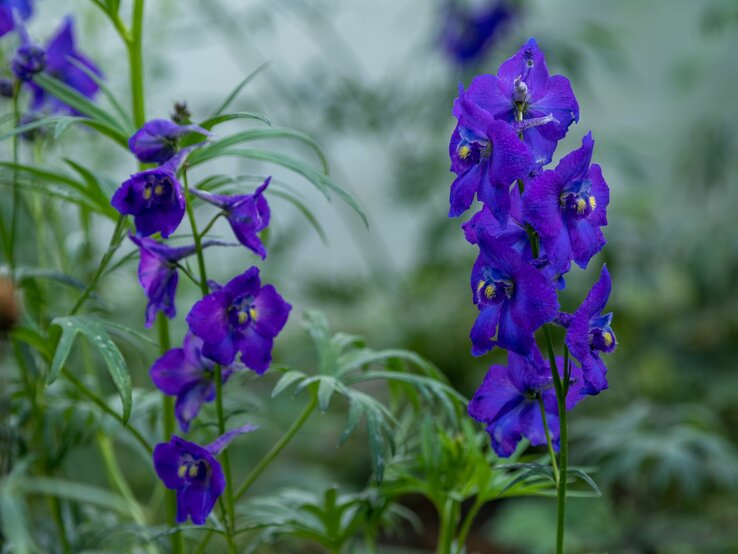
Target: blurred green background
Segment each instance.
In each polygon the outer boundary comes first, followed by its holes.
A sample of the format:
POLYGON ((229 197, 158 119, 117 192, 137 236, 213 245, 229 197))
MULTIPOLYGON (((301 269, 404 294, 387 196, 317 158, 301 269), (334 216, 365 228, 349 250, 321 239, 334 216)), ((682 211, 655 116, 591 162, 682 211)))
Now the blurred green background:
MULTIPOLYGON (((733 0, 522 1, 515 3, 516 15, 481 58, 462 68, 446 53, 441 42, 445 2, 424 0, 199 0, 195 2, 156 0, 147 7, 146 53, 148 117, 167 117, 175 101, 187 101, 195 119, 207 115, 244 76, 265 62, 272 63, 246 89, 235 107, 267 114, 275 122, 315 136, 329 157, 332 178, 354 192, 369 213, 369 229, 347 208, 310 193, 304 199, 326 232, 325 243, 292 206, 274 201, 270 256, 263 270, 297 309, 275 353, 276 360, 309 367, 309 343, 299 327, 300 312, 311 306, 326 312, 334 329, 362 336, 374 348, 408 348, 433 361, 462 393, 470 398, 490 363, 502 359, 499 353, 479 359, 471 358, 468 332, 476 316, 467 281, 476 253, 465 241, 457 220, 446 218, 449 184, 447 144, 454 122, 450 111, 459 80, 467 85, 475 73, 491 73, 531 35, 546 53, 550 73, 567 75, 579 100, 581 117, 557 150, 557 160, 592 130, 596 143, 594 161, 600 164, 612 190, 606 248, 585 271, 573 270, 561 300, 564 309, 578 305, 605 261, 613 277, 612 312, 620 346, 608 360, 610 389, 582 403, 570 416, 572 462, 587 467, 602 489, 602 498, 572 499, 567 527, 570 552, 655 553, 738 553, 738 231, 735 225, 738 199, 738 4, 733 0)), ((345 418, 330 412, 315 416, 281 462, 267 472, 252 490, 257 495, 295 484, 318 491, 334 483, 348 490, 362 488, 370 468, 362 440, 335 449, 345 418)), ((492 503, 482 511, 470 538, 469 552, 550 553, 555 517, 553 500, 511 499, 492 503)), ((77 14, 82 48, 101 65, 113 89, 125 94, 126 82, 119 45, 112 41, 102 16, 82 0, 59 3, 40 0, 33 29, 45 37, 68 10, 77 14)), ((131 160, 77 130, 74 140, 65 140, 50 158, 82 156, 119 182, 135 169, 131 160)), ((117 319, 139 328, 145 304, 131 265, 108 280, 103 295, 117 319)), ((408 528, 384 541, 408 552, 432 550, 435 538, 433 509, 411 496, 404 501, 421 515, 423 530, 408 528)), ((211 277, 223 280, 251 263, 246 253, 208 253, 211 277)), ((275 421, 258 421, 275 439, 302 406, 286 396, 266 411, 275 421)), ((269 403, 269 387, 255 380, 242 383, 243 396, 228 399, 246 411, 269 403)), ((82 480, 104 481, 81 447, 66 464, 68 473, 82 480)), ((236 473, 245 473, 272 443, 266 437, 254 446, 235 446, 236 473)), ((133 459, 121 462, 138 488, 148 486, 149 470, 133 459)), ((147 388, 149 354, 143 354, 133 373, 136 384, 147 388)), ((70 252, 80 247, 80 234, 69 226, 64 240, 70 252)), ((178 301, 181 314, 196 297, 197 290, 185 288, 178 301)), ((234 164, 220 172, 255 173, 254 167, 234 164)), ((300 188, 293 175, 274 171, 274 178, 300 188)), ((175 326, 175 339, 185 333, 181 318, 175 326)), ((215 232, 229 236, 225 225, 215 232)))

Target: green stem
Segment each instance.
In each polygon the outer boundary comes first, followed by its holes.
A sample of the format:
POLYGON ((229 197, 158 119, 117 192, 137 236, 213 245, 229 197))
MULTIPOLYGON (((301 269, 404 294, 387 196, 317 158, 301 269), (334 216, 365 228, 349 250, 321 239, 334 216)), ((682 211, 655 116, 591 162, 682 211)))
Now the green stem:
POLYGON ((130 29, 130 39, 127 43, 131 84, 133 115, 134 122, 137 127, 142 127, 145 122, 145 108, 142 41, 144 5, 144 0, 134 0, 132 22, 130 29))
POLYGON ((70 311, 68 315, 72 315, 76 314, 93 291, 110 261, 120 245, 125 227, 126 216, 120 215, 117 221, 116 226, 113 232, 107 249, 87 286, 70 311))
POLYGON ((548 450, 551 460, 555 482, 558 487, 559 478, 559 474, 555 451, 554 450, 547 420, 543 399, 539 396, 538 401, 542 418, 545 433, 548 450))
POLYGON ((67 535, 66 528, 63 519, 63 515, 61 509, 61 504, 59 498, 55 496, 49 496, 49 501, 51 505, 51 510, 58 529, 61 542, 62 550, 64 554, 70 554, 72 551, 67 535))
POLYGON ((78 389, 81 394, 90 400, 106 413, 118 421, 139 443, 150 455, 153 453, 152 447, 136 428, 130 425, 130 423, 124 420, 123 417, 110 407, 71 372, 64 368, 62 371, 66 378, 78 389))
MULTIPOLYGON (((162 429, 163 433, 162 442, 168 442, 174 433, 175 429, 174 406, 174 398, 167 395, 163 395, 162 403, 163 421, 162 429)), ((162 354, 166 352, 170 349, 170 343, 169 322, 164 314, 160 312, 157 320, 159 344, 162 354)), ((177 510, 176 495, 176 491, 167 489, 165 493, 166 497, 166 507, 167 523, 170 528, 177 528, 176 516, 177 510)), ((172 551, 175 554, 183 554, 184 550, 184 545, 182 533, 176 532, 171 535, 172 551)))
POLYGON ((200 279, 199 283, 203 297, 208 295, 209 291, 207 283, 207 277, 202 246, 202 235, 198 231, 197 225, 192 204, 192 198, 189 192, 189 186, 186 168, 183 172, 183 178, 186 200, 186 209, 193 236, 194 240, 199 271, 200 275, 200 279))
POLYGON ((454 534, 458 521, 458 502, 447 496, 443 509, 439 514, 440 518, 439 527, 439 535, 436 554, 451 554, 452 544, 453 544, 454 534))
POLYGON ((201 232, 200 235, 201 238, 206 236, 207 234, 219 218, 225 215, 224 212, 220 212, 214 216, 201 232))
POLYGON ((235 496, 236 500, 240 499, 248 490, 262 473, 281 452, 305 423, 318 404, 317 394, 311 392, 311 398, 309 402, 298 417, 286 432, 250 473, 238 489, 235 496))
POLYGON ((484 505, 484 499, 482 495, 478 494, 475 499, 475 501, 464 518, 463 522, 455 542, 457 551, 459 554, 464 551, 464 547, 473 522, 482 506, 484 505))
MULTIPOLYGON (((233 530, 235 529, 235 516, 233 486, 229 456, 227 450, 222 452, 223 468, 226 480, 226 504, 230 525, 228 519, 225 520, 226 532, 226 536, 230 545, 233 530)), ((216 406, 219 434, 221 435, 225 434, 225 419, 223 405, 222 382, 222 369, 220 364, 216 364, 215 369, 216 401, 216 406)))
MULTIPOLYGON (((19 158, 18 145, 18 133, 12 135, 12 155, 14 167, 12 180, 13 184, 12 205, 10 235, 8 247, 8 262, 12 271, 15 267, 15 242, 17 231, 18 221, 18 217, 20 210, 20 190, 17 180, 17 171, 15 167, 18 165, 19 158)), ((19 99, 20 91, 20 81, 15 81, 13 89, 13 119, 15 128, 20 125, 19 99)))

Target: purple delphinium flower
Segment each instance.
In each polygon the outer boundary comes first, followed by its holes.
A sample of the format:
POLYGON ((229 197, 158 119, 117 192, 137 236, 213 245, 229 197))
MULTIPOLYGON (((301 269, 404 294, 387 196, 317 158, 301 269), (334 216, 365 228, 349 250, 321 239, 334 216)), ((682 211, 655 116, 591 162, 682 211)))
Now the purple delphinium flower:
POLYGON ((525 129, 523 133, 523 140, 529 147, 539 167, 550 162, 558 141, 565 136, 569 126, 579 118, 579 107, 568 79, 560 75, 549 76, 544 57, 535 40, 531 38, 516 54, 501 65, 496 75, 480 75, 473 80, 467 92, 469 99, 498 119, 514 123, 521 113, 523 120, 534 119, 552 115, 554 120, 546 124, 525 129))
POLYGON ((590 260, 607 243, 599 227, 607 225, 607 207, 609 203, 609 190, 598 164, 590 164, 594 143, 589 132, 582 140, 582 146, 564 157, 554 170, 545 171, 530 182, 523 195, 524 215, 538 233, 550 257, 561 262, 572 258, 580 267, 585 268, 590 260))
MULTIPOLYGON (((560 431, 557 401, 550 365, 543 360, 537 346, 528 358, 509 352, 507 366, 492 365, 468 406, 468 414, 476 420, 485 424, 494 450, 500 458, 512 455, 521 439, 525 437, 536 447, 547 443, 539 401, 543 401, 546 420, 554 449, 559 450, 560 431)), ((571 362, 570 385, 566 400, 566 410, 572 409, 583 397, 581 386, 581 370, 571 362)), ((563 378, 563 357, 556 359, 559 373, 563 378)))
POLYGON ((608 387, 606 376, 607 369, 600 357, 600 353, 611 353, 616 348, 617 342, 615 335, 611 327, 613 313, 602 314, 609 298, 611 287, 611 280, 607 267, 603 266, 600 277, 588 294, 581 306, 574 312, 569 320, 565 341, 571 353, 581 363, 585 381, 590 385, 589 394, 595 394, 608 387))
MULTIPOLYGON (((177 397, 175 407, 175 414, 183 432, 188 432, 190 422, 196 417, 204 403, 212 402, 216 393, 215 376, 215 363, 202 355, 202 339, 188 332, 184 339, 182 347, 171 349, 162 355, 153 365, 150 370, 150 376, 155 385, 165 394, 177 397)), ((221 373, 222 383, 225 383, 233 371, 232 367, 224 367, 221 373)))
POLYGON ((29 19, 33 12, 33 7, 30 0, 0 0, 0 38, 18 27, 18 19, 25 20, 29 19))
POLYGON ((138 235, 144 237, 159 232, 166 238, 177 228, 185 213, 185 196, 182 186, 175 176, 181 162, 187 154, 188 149, 184 149, 161 166, 134 174, 117 189, 111 201, 112 206, 122 214, 133 215, 138 235))
MULTIPOLYGON (((102 73, 94 63, 76 49, 72 17, 68 16, 64 20, 61 26, 54 36, 48 41, 45 47, 47 62, 45 72, 56 78, 86 97, 93 98, 99 89, 97 82, 78 66, 83 66, 90 72, 97 76, 102 78, 102 73)), ((31 106, 31 110, 37 110, 46 105, 54 112, 65 111, 74 114, 78 112, 57 98, 48 94, 38 85, 30 83, 34 94, 31 106)))
POLYGON ((442 32, 442 41, 446 51, 452 59, 461 65, 467 65, 481 59, 489 49, 502 31, 508 26, 517 12, 506 2, 498 0, 493 0, 478 8, 466 8, 456 3, 448 6, 442 13, 444 20, 444 24, 442 32))
POLYGON ((480 311, 470 333, 472 344, 472 355, 479 356, 496 346, 527 356, 534 345, 534 332, 543 324, 554 319, 559 308, 554 286, 541 272, 526 261, 521 253, 500 240, 496 240, 478 229, 477 233, 480 249, 480 253, 471 273, 471 284, 474 302, 480 311))
POLYGON ((177 499, 177 510, 176 519, 177 523, 185 523, 189 517, 194 525, 203 525, 225 488, 226 480, 220 464, 215 457, 237 436, 256 429, 254 425, 245 425, 226 433, 209 445, 202 446, 173 435, 169 442, 157 444, 153 453, 153 462, 157 474, 167 488, 175 490, 177 499))
POLYGON ((30 37, 23 23, 19 21, 16 24, 18 33, 20 40, 20 44, 11 61, 11 69, 18 80, 25 82, 30 81, 34 75, 43 71, 46 66, 46 54, 43 48, 36 44, 30 37))
POLYGON ((268 226, 270 218, 270 208, 263 194, 270 182, 271 176, 251 194, 227 196, 209 193, 195 189, 191 189, 192 194, 207 202, 219 207, 223 210, 239 242, 264 259, 267 252, 257 233, 263 230, 268 226))
POLYGON ((141 163, 164 163, 173 157, 178 152, 178 142, 180 138, 191 133, 198 133, 208 136, 213 134, 198 125, 179 125, 169 120, 161 119, 154 119, 145 123, 143 127, 134 133, 129 140, 129 149, 141 163))
POLYGON ((258 268, 252 267, 219 289, 206 296, 195 304, 186 318, 191 331, 204 340, 203 355, 223 365, 230 365, 234 360, 238 352, 241 352, 241 362, 258 374, 262 374, 269 368, 273 340, 279 333, 287 321, 291 307, 278 293, 272 285, 261 286, 258 268))
POLYGON ((518 136, 514 127, 506 122, 497 120, 468 99, 468 95, 460 85, 459 96, 454 104, 453 114, 458 118, 458 124, 452 135, 449 147, 449 153, 451 160, 451 169, 457 176, 451 186, 449 217, 455 217, 466 211, 470 206, 476 194, 479 199, 488 205, 502 226, 506 225, 510 204, 509 192, 510 186, 514 181, 527 175, 533 167, 533 159, 528 149, 518 136))
MULTIPOLYGON (((148 299, 145 322, 146 327, 151 327, 158 311, 163 312, 170 320, 176 316, 175 295, 178 282, 178 275, 176 262, 197 252, 195 245, 176 247, 171 247, 151 239, 137 237, 129 234, 129 238, 140 248, 140 261, 138 271, 139 281, 145 292, 148 299)), ((214 245, 226 245, 228 244, 215 241, 205 241, 200 247, 204 248, 214 245)))

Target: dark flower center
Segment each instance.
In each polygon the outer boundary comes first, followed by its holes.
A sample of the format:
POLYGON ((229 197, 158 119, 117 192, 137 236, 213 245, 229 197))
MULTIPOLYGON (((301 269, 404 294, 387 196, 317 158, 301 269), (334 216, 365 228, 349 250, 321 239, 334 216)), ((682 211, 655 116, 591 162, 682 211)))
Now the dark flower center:
POLYGON ((586 179, 568 184, 564 189, 560 196, 560 203, 566 217, 581 219, 588 217, 596 207, 596 200, 594 196, 591 192, 591 181, 586 179))
POLYGON ((482 278, 478 282, 476 288, 476 296, 477 304, 486 305, 499 303, 511 299, 514 293, 514 284, 511 278, 507 276, 495 269, 491 269, 484 272, 482 278))
POLYGON ((210 468, 206 460, 201 458, 197 459, 193 458, 189 453, 185 453, 180 458, 177 473, 178 477, 188 482, 202 482, 207 480, 210 468))
POLYGON ((258 312, 254 305, 254 298, 251 294, 237 298, 228 309, 228 315, 231 326, 241 329, 247 327, 251 322, 256 320, 258 316, 258 312))
POLYGON ((589 344, 591 350, 607 353, 613 352, 617 344, 616 338, 611 327, 612 313, 590 319, 589 332, 589 344))
POLYGON ((461 139, 457 147, 457 156, 462 160, 474 165, 490 158, 492 151, 492 144, 488 139, 475 135, 473 131, 460 127, 459 131, 461 139))
POLYGON ((174 199, 174 185, 171 178, 167 176, 159 176, 150 174, 146 176, 145 184, 142 193, 143 198, 147 201, 149 207, 155 206, 164 203, 171 203, 174 199))

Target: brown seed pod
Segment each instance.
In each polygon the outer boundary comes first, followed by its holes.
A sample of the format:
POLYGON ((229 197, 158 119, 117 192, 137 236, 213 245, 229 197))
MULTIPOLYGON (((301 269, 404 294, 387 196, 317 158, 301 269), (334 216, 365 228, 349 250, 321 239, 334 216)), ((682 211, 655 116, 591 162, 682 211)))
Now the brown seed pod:
POLYGON ((20 312, 19 304, 17 299, 15 286, 11 280, 6 277, 0 276, 0 333, 7 333, 16 324, 19 318, 20 312))

